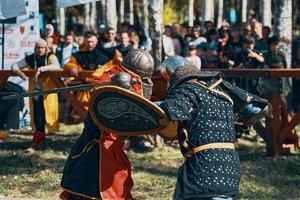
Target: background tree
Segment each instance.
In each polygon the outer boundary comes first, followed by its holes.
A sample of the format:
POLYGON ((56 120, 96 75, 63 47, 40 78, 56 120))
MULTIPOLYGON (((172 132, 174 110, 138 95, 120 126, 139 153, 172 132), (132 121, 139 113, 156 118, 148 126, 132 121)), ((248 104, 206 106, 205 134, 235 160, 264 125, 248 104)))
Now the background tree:
POLYGON ((133 25, 134 23, 134 4, 133 0, 129 0, 128 3, 129 3, 128 8, 129 6, 128 12, 129 10, 129 14, 128 17, 129 15, 128 19, 130 19, 128 21, 130 25, 133 25))
POLYGON ((107 24, 107 20, 106 16, 107 10, 106 12, 107 9, 106 4, 106 0, 102 0, 100 1, 101 5, 101 13, 100 22, 101 24, 105 24, 106 25, 107 24))
POLYGON ((191 28, 194 24, 194 0, 189 0, 188 17, 189 15, 188 20, 188 24, 191 28))
POLYGON ((214 1, 210 0, 202 0, 202 16, 203 22, 208 21, 214 21, 214 1))
POLYGON ((65 30, 66 25, 65 24, 65 8, 60 8, 56 6, 56 18, 58 29, 59 30, 57 30, 60 35, 64 35, 66 31, 65 30))
POLYGON ((111 27, 115 29, 116 30, 117 30, 117 26, 118 20, 116 6, 116 0, 105 0, 105 4, 106 8, 105 10, 106 14, 106 23, 108 27, 111 27))
POLYGON ((248 1, 246 0, 241 0, 241 21, 242 23, 247 21, 247 7, 248 1))
POLYGON ((148 28, 149 26, 148 19, 149 15, 148 8, 149 4, 148 0, 143 0, 142 2, 142 6, 143 16, 142 14, 143 20, 143 25, 148 28))
POLYGON ((299 28, 300 26, 300 6, 299 6, 300 4, 300 0, 293 0, 293 9, 294 7, 293 11, 292 15, 293 13, 293 23, 294 25, 298 25, 299 28))
POLYGON ((90 17, 90 27, 94 30, 96 30, 97 26, 97 15, 96 4, 96 0, 93 0, 90 4, 91 8, 90 17))
MULTIPOLYGON (((163 17, 162 15, 163 9, 163 5, 164 1, 162 0, 150 0, 149 3, 149 28, 150 36, 152 40, 152 53, 154 60, 155 64, 154 68, 156 69, 154 70, 160 70, 161 66, 162 58, 162 32, 163 34, 162 25, 162 21, 163 17)), ((160 147, 163 143, 163 139, 158 135, 156 135, 155 138, 155 142, 156 146, 160 147)))
POLYGON ((285 54, 287 60, 288 68, 292 67, 291 66, 291 57, 292 53, 291 51, 292 31, 292 0, 277 0, 273 2, 275 3, 275 10, 274 15, 275 19, 274 28, 274 32, 279 35, 283 42, 281 44, 281 48, 282 50, 285 54))
POLYGON ((119 0, 119 21, 121 24, 124 23, 124 18, 125 4, 124 0, 119 0))
POLYGON ((149 28, 150 36, 152 40, 152 47, 153 55, 155 63, 155 70, 159 70, 161 65, 162 57, 162 10, 161 5, 163 1, 164 0, 150 0, 149 3, 149 28))
POLYGON ((90 29, 91 28, 90 19, 90 3, 88 3, 84 5, 84 24, 86 29, 90 29))
POLYGON ((224 5, 223 7, 224 3, 224 0, 218 0, 218 13, 217 22, 217 26, 218 28, 221 27, 223 19, 223 15, 224 5))
POLYGON ((271 4, 271 0, 263 0, 262 5, 262 22, 264 26, 272 27, 272 17, 271 4))

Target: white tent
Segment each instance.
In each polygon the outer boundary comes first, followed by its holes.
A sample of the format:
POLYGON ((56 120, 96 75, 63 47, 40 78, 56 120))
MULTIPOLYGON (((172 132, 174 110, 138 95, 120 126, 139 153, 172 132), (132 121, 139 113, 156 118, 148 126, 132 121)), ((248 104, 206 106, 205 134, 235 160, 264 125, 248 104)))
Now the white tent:
POLYGON ((0 3, 0 19, 6 19, 15 17, 20 16, 26 14, 25 2, 21 0, 1 0, 0 3))
POLYGON ((72 6, 76 5, 89 3, 93 1, 94 0, 57 0, 57 6, 63 8, 72 6))

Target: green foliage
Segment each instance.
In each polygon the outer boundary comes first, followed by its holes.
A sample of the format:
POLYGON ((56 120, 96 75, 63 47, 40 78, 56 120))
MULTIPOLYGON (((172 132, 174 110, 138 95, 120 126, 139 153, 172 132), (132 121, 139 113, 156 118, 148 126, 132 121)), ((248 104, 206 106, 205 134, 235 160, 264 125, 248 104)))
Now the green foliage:
POLYGON ((177 13, 173 4, 169 3, 165 3, 164 5, 163 22, 165 25, 169 25, 173 23, 178 21, 178 17, 176 13, 177 13))
POLYGON ((175 22, 183 23, 184 22, 184 18, 187 13, 188 5, 188 1, 178 0, 174 1, 167 1, 164 3, 163 22, 166 25, 170 25, 175 22))

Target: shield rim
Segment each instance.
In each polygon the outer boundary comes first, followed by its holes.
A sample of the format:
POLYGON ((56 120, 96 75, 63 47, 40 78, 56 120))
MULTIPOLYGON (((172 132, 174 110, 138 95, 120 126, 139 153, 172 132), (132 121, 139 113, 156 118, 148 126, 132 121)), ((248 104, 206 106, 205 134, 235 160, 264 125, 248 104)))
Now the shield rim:
POLYGON ((149 100, 145 98, 140 98, 143 97, 139 95, 126 89, 117 86, 111 85, 107 86, 102 86, 98 88, 92 93, 89 105, 89 113, 90 113, 93 120, 98 127, 103 130, 112 133, 123 136, 137 136, 146 135, 159 134, 161 130, 163 130, 168 125, 169 121, 165 112, 158 106, 149 100), (161 118, 160 121, 163 119, 164 123, 159 122, 160 126, 158 128, 151 130, 147 131, 129 132, 123 132, 114 130, 107 127, 99 121, 98 120, 92 108, 95 100, 98 95, 106 91, 111 91, 119 93, 140 101, 147 105, 149 107, 157 112, 161 118))

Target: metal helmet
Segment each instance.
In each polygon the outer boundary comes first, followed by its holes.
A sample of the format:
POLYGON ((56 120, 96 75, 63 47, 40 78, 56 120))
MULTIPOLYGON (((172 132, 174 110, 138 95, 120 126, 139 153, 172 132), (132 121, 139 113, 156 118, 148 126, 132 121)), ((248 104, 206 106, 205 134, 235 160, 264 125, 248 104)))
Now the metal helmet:
POLYGON ((175 74, 178 69, 190 63, 189 62, 189 61, 183 57, 176 55, 175 55, 168 58, 162 63, 161 68, 161 74, 165 79, 170 80, 173 75, 175 74))
POLYGON ((122 65, 131 71, 135 73, 141 77, 141 78, 150 77, 152 76, 154 69, 154 62, 153 58, 149 52, 144 50, 138 49, 134 49, 130 51, 129 51, 125 57, 122 63, 122 65))
POLYGON ((123 88, 128 89, 130 90, 133 83, 131 76, 128 73, 124 72, 120 72, 118 73, 112 77, 111 81, 113 85, 115 85, 123 88))

